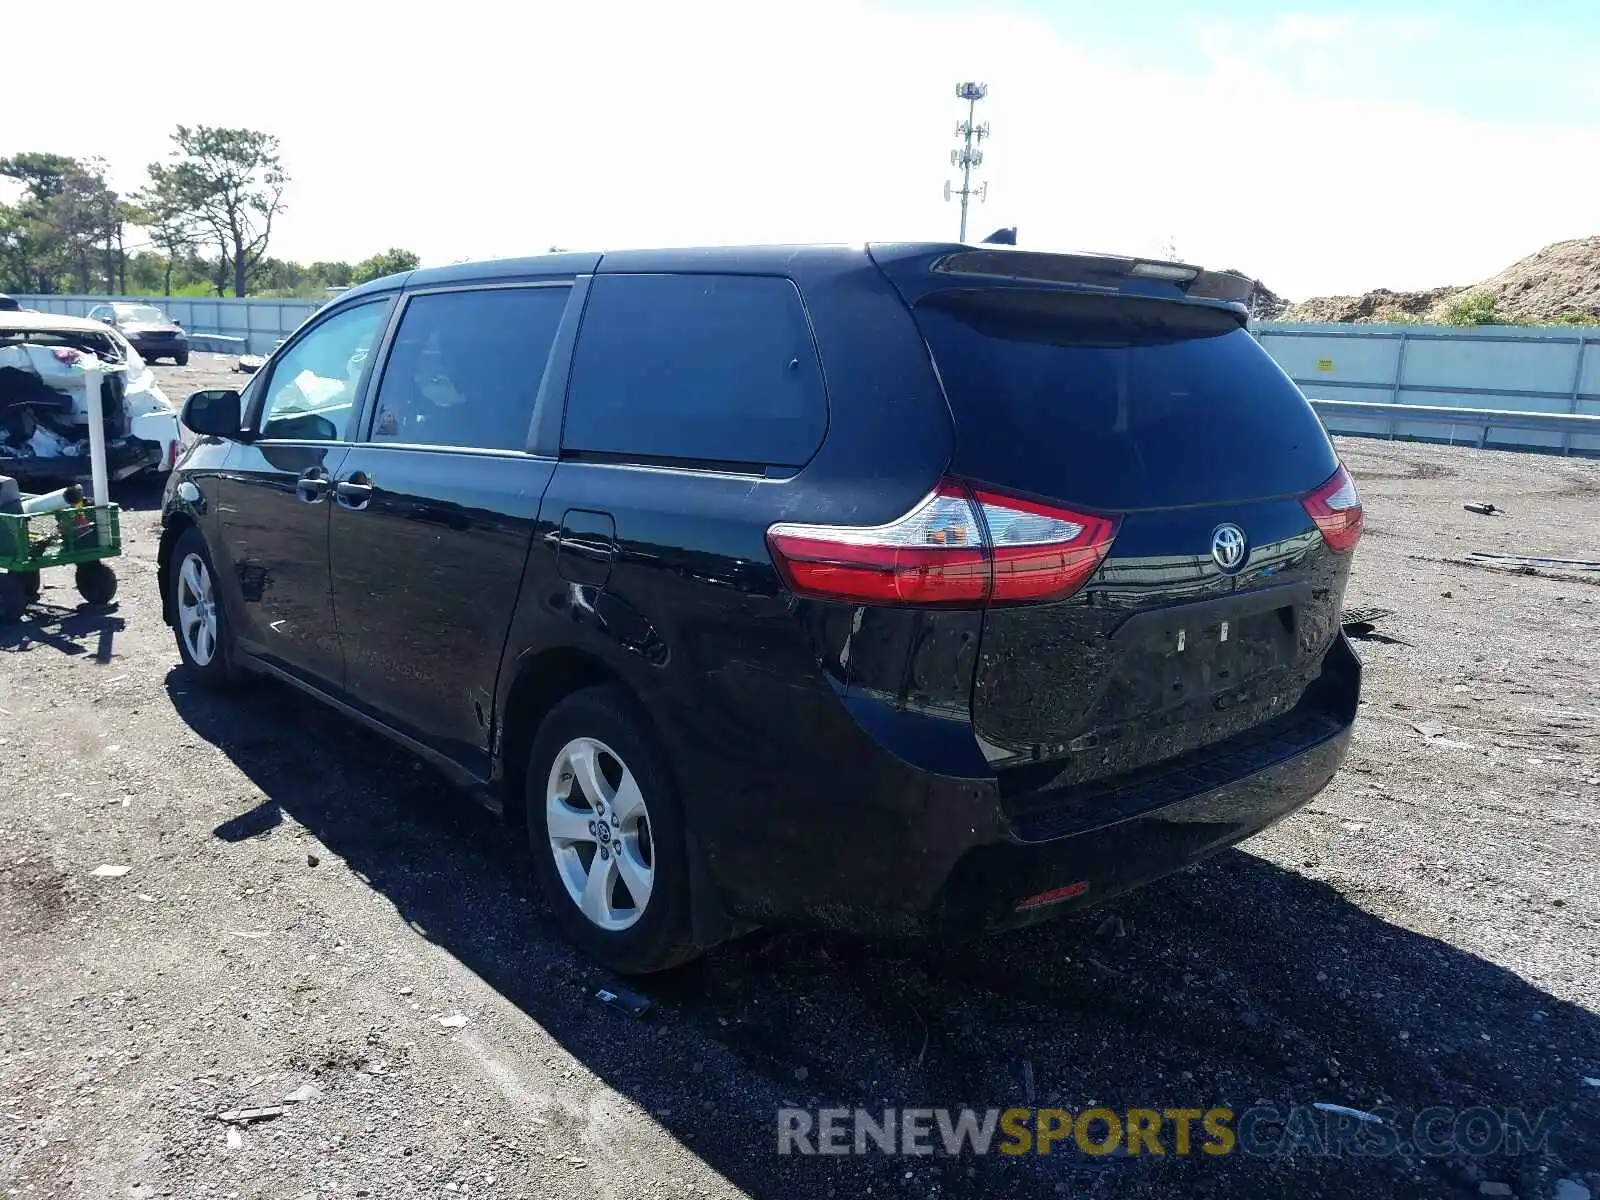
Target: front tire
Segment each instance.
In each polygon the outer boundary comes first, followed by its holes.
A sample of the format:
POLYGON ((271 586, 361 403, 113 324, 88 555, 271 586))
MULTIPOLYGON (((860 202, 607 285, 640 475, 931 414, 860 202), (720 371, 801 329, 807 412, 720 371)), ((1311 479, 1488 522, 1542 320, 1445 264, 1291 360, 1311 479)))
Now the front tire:
POLYGON ((187 351, 174 356, 173 360, 176 366, 181 367, 187 366, 189 361, 189 355, 187 351))
POLYGON ((214 569, 203 537, 197 529, 190 528, 179 537, 172 554, 173 567, 169 581, 171 611, 174 617, 174 631, 184 670, 205 687, 220 688, 232 681, 232 635, 216 584, 214 569))
POLYGON ((109 605, 115 598, 119 586, 114 570, 100 560, 79 564, 75 570, 75 584, 80 595, 86 603, 95 606, 109 605))
POLYGON ((690 927, 687 860, 681 811, 653 736, 626 690, 607 685, 578 691, 556 704, 542 724, 531 751, 526 776, 526 811, 535 877, 565 935, 596 962, 623 974, 644 974, 674 967, 698 955, 690 927))

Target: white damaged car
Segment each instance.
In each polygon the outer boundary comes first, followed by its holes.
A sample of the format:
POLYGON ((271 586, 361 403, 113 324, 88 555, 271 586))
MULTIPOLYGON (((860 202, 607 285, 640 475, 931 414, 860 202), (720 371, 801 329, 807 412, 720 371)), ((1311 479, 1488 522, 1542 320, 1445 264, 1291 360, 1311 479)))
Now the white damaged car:
POLYGON ((0 473, 20 480, 84 478, 90 474, 88 411, 80 382, 81 356, 92 354, 99 360, 102 372, 102 415, 105 425, 108 475, 115 481, 146 472, 168 473, 182 452, 183 442, 176 410, 158 386, 152 371, 121 333, 97 321, 40 312, 0 311, 0 473))

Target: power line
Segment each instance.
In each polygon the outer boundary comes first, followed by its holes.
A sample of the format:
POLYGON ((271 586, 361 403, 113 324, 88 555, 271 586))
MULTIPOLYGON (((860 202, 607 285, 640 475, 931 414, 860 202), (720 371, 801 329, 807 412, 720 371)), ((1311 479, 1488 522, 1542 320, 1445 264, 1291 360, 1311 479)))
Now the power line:
POLYGON ((956 125, 955 136, 961 140, 961 146, 951 152, 951 164, 962 169, 962 184, 958 190, 947 180, 943 193, 947 201, 954 196, 960 197, 960 241, 966 242, 969 199, 975 195, 980 202, 986 199, 987 183, 973 187, 972 172, 982 164, 983 154, 979 144, 989 135, 990 130, 988 122, 978 124, 975 119, 975 104, 986 97, 988 89, 987 84, 976 82, 961 82, 956 87, 957 97, 968 102, 968 117, 956 125))

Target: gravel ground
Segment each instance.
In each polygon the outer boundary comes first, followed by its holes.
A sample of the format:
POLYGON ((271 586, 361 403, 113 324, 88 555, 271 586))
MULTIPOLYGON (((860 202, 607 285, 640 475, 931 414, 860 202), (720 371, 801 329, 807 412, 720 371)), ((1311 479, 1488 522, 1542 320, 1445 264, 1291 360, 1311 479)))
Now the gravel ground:
MULTIPOLYGON (((187 686, 157 609, 155 491, 128 487, 122 601, 113 611, 80 611, 67 574, 46 575, 45 607, 0 634, 0 1189, 16 1197, 790 1196, 1514 1196, 1581 1200, 1600 1187, 1600 1074, 1600 586, 1484 571, 1455 561, 1474 547, 1592 557, 1600 521, 1600 463, 1350 439, 1341 448, 1366 491, 1369 523, 1348 601, 1393 610, 1377 627, 1396 642, 1363 642, 1367 697, 1347 769, 1307 809, 1248 844, 1112 906, 942 956, 794 931, 754 934, 644 988, 656 1006, 640 1021, 592 998, 610 979, 568 950, 530 887, 524 850, 425 768, 282 688, 262 683, 221 701, 187 686), (1556 1131, 1542 1152, 1442 1157, 1083 1155, 1066 1144, 1050 1156, 781 1158, 775 1152, 777 1106, 1232 1107, 1318 1102, 1412 1113, 1433 1105, 1550 1110, 1556 1131), (231 1136, 221 1111, 277 1102, 309 1083, 311 1097, 231 1136), (1460 505, 1490 499, 1507 514, 1480 518, 1460 505)), ((186 372, 158 369, 175 400, 208 378, 198 357, 186 372)))
POLYGON ((161 388, 175 406, 181 407, 188 395, 197 390, 221 388, 241 389, 251 376, 234 370, 239 356, 192 352, 186 367, 178 367, 166 362, 152 365, 161 388))

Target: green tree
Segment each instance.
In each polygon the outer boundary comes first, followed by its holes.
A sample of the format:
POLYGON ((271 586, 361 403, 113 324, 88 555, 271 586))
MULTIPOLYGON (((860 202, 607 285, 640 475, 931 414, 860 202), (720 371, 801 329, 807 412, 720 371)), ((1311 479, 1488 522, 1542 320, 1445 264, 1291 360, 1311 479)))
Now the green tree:
POLYGON ((388 251, 374 255, 356 265, 351 274, 350 283, 356 285, 389 275, 416 270, 421 261, 414 252, 391 247, 388 251))
POLYGON ((235 296, 247 296, 251 274, 265 259, 275 217, 284 210, 282 196, 287 180, 279 156, 278 138, 255 130, 179 125, 172 137, 175 147, 171 162, 150 164, 151 187, 191 220, 218 249, 217 280, 220 295, 230 275, 235 296))
POLYGON ((324 290, 329 287, 351 287, 353 269, 349 263, 341 261, 324 262, 324 260, 311 263, 307 270, 308 281, 319 290, 324 290))
POLYGON ((161 254, 165 262, 160 281, 163 295, 172 295, 174 273, 180 260, 192 257, 204 240, 205 232, 195 215, 187 209, 188 200, 177 187, 177 180, 169 174, 153 180, 134 196, 134 223, 146 229, 150 242, 161 254))
POLYGON ((89 292, 96 273, 103 273, 108 290, 118 277, 123 207, 119 196, 107 185, 104 163, 99 160, 84 161, 52 153, 26 152, 0 161, 0 175, 22 184, 22 196, 6 218, 8 253, 22 277, 43 292, 56 291, 64 277, 80 292, 89 292))
POLYGON ((0 291, 21 292, 34 290, 38 281, 33 269, 32 246, 27 220, 21 206, 0 203, 0 291))

